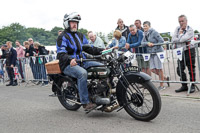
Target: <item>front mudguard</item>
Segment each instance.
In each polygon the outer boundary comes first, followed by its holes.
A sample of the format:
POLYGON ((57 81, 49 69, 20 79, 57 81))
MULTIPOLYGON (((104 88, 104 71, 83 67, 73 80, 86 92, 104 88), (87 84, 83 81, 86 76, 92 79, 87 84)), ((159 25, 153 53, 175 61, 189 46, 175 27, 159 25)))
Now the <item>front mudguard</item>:
MULTIPOLYGON (((124 75, 129 82, 130 84, 130 82, 133 83, 133 82, 138 83, 143 83, 147 81, 151 80, 151 77, 145 73, 143 72, 133 72, 129 71, 131 72, 124 73, 124 75)), ((123 86, 123 82, 124 82, 122 77, 121 77, 118 82, 116 88, 116 93, 117 99, 119 103, 120 106, 123 106, 124 100, 123 102, 124 98, 123 99, 126 90, 123 86)))

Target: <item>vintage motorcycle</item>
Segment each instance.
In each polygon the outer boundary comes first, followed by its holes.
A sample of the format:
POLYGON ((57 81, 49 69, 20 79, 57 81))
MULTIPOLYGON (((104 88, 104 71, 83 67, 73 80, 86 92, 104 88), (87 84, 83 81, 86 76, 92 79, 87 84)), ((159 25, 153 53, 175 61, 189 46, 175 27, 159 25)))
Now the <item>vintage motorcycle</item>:
MULTIPOLYGON (((76 61, 80 63, 87 61, 102 61, 106 64, 103 66, 98 66, 90 67, 86 69, 88 73, 88 88, 89 98, 91 102, 96 104, 96 107, 86 112, 87 114, 93 110, 97 110, 105 112, 111 112, 116 110, 117 112, 124 108, 129 115, 138 120, 145 121, 149 121, 155 118, 159 113, 161 109, 161 100, 160 95, 157 89, 151 81, 151 77, 146 74, 142 72, 135 66, 131 66, 124 68, 122 67, 125 62, 129 62, 132 58, 133 55, 125 53, 121 53, 117 52, 113 49, 103 50, 101 55, 97 56, 93 56, 93 59, 81 59, 76 61)), ((78 110, 81 106, 77 85, 77 80, 69 76, 62 74, 49 74, 50 79, 53 80, 53 86, 57 91, 58 98, 61 104, 68 110, 74 111, 78 110)))

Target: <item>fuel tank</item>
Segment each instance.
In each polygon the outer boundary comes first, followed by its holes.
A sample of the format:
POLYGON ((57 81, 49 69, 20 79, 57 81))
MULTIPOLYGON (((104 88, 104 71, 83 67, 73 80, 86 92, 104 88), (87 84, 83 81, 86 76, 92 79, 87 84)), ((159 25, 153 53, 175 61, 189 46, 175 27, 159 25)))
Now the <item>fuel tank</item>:
POLYGON ((91 67, 87 69, 88 75, 88 79, 92 79, 92 78, 96 79, 100 79, 107 78, 108 77, 110 73, 110 69, 104 66, 94 66, 96 67, 91 67))

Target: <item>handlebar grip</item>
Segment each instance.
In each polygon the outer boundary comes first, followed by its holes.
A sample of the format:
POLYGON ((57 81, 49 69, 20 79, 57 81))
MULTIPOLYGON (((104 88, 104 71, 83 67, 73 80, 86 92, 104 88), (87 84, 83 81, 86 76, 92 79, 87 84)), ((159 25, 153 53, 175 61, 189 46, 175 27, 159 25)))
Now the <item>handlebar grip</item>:
POLYGON ((102 57, 102 55, 96 55, 92 57, 95 59, 101 59, 102 57))
POLYGON ((96 59, 86 59, 80 58, 82 59, 76 59, 76 62, 80 62, 81 63, 85 61, 99 61, 96 59))
POLYGON ((102 55, 104 55, 113 51, 113 48, 109 48, 111 49, 104 50, 100 53, 102 53, 102 55))

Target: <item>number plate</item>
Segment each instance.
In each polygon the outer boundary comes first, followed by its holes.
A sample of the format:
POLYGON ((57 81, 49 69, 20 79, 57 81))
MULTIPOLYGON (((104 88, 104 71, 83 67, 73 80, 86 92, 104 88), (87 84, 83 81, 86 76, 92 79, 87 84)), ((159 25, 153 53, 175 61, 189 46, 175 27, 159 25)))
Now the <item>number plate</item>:
POLYGON ((124 72, 131 72, 129 71, 135 72, 139 72, 141 70, 136 66, 130 66, 126 68, 124 68, 124 72))

